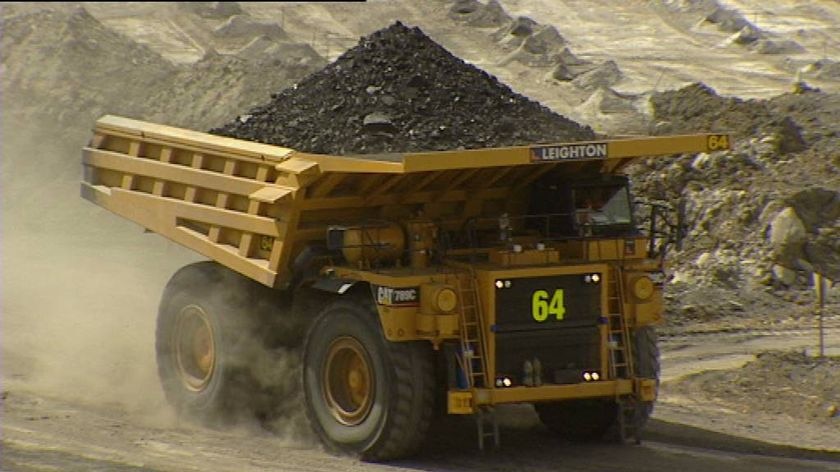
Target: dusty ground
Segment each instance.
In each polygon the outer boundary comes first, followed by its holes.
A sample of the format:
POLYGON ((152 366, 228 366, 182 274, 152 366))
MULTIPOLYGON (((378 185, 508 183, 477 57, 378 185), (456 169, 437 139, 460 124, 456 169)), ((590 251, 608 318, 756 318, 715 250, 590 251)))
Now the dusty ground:
POLYGON ((723 408, 729 408, 747 415, 767 414, 796 423, 806 423, 826 428, 827 432, 838 427, 840 397, 840 357, 829 357, 816 358, 796 352, 770 351, 757 354, 756 358, 739 369, 707 372, 692 375, 680 381, 667 391, 674 396, 690 396, 723 408))
MULTIPOLYGON (((714 2, 590 2, 543 0, 501 0, 509 15, 526 15, 558 30, 572 54, 597 66, 613 60, 621 72, 605 85, 552 80, 553 63, 519 53, 516 44, 495 40, 499 28, 468 26, 449 17, 450 2, 377 1, 358 4, 239 4, 252 22, 239 29, 228 13, 169 4, 83 4, 19 4, 0 6, 3 24, 2 49, 3 121, 0 241, 0 332, 2 336, 2 446, 0 467, 4 470, 357 470, 390 469, 447 470, 710 470, 840 470, 838 456, 813 450, 839 450, 837 418, 802 418, 809 400, 789 403, 790 395, 826 395, 836 383, 819 390, 808 380, 772 376, 800 363, 782 356, 771 365, 750 364, 758 354, 775 349, 797 352, 815 347, 810 290, 803 284, 790 288, 741 284, 741 293, 723 286, 671 304, 688 310, 674 313, 663 339, 663 388, 648 439, 641 447, 592 446, 574 447, 551 439, 526 407, 507 411, 500 452, 476 454, 472 424, 458 421, 440 426, 422 457, 388 466, 365 464, 324 453, 296 424, 276 425, 273 434, 247 422, 230 431, 207 430, 179 421, 166 405, 156 379, 153 348, 154 313, 164 281, 179 267, 196 259, 194 255, 78 199, 79 153, 95 117, 112 112, 199 129, 217 126, 335 57, 363 36, 398 19, 419 27, 451 52, 498 77, 515 90, 603 133, 648 133, 655 126, 648 99, 651 93, 702 81, 724 95, 765 99, 788 91, 798 69, 807 82, 828 92, 840 91, 829 62, 840 59, 840 6, 837 2, 727 1, 718 4, 737 11, 772 41, 794 41, 802 48, 794 52, 766 55, 732 41, 733 32, 702 20, 714 2), (52 12, 20 22, 21 15, 48 9, 52 12), (765 393, 765 379, 786 394, 765 393)), ((750 171, 750 182, 794 190, 798 180, 833 183, 822 150, 774 161, 768 181, 761 170, 750 171)), ((716 210, 711 229, 734 220, 730 167, 713 165, 695 175, 707 208, 716 210)), ((682 254, 684 273, 695 277, 705 269, 695 262, 706 252, 741 268, 746 256, 695 245, 682 254)), ((840 349, 840 293, 836 287, 830 296, 829 347, 840 349)), ((757 225, 733 234, 740 238, 764 229, 757 225)), ((694 162, 679 162, 675 174, 694 162)))

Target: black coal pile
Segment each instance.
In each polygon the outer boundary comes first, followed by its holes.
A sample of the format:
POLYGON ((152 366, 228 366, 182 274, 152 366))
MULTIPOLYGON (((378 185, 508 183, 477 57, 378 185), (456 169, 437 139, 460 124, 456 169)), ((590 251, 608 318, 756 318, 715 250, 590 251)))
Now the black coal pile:
POLYGON ((272 95, 270 102, 249 111, 210 133, 289 147, 306 152, 332 154, 354 154, 478 148, 592 139, 595 135, 591 128, 582 126, 515 92, 488 74, 454 56, 427 36, 418 28, 409 28, 398 22, 359 40, 359 44, 319 71, 312 74, 293 87, 272 95))

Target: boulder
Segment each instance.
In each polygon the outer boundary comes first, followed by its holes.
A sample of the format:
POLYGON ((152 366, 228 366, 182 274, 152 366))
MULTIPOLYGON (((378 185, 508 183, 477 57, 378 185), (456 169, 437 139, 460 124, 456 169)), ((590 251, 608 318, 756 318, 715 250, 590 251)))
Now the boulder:
POLYGON ((698 268, 703 269, 708 269, 714 262, 711 252, 704 252, 696 259, 695 264, 698 268))
POLYGON ((795 271, 784 266, 777 264, 772 267, 772 273, 775 280, 785 285, 790 286, 794 284, 796 280, 797 275, 795 271))
POLYGON ((807 238, 806 228, 793 207, 787 207, 775 216, 771 223, 769 238, 770 242, 778 254, 799 254, 807 238))
POLYGON ((813 267, 813 271, 817 272, 834 281, 840 282, 840 225, 833 228, 821 228, 816 238, 806 243, 804 250, 808 260, 813 267))
POLYGON ((816 234, 818 229, 822 227, 831 227, 840 217, 840 192, 838 192, 819 187, 814 187, 800 191, 788 199, 789 204, 793 207, 807 230, 808 231, 816 234))

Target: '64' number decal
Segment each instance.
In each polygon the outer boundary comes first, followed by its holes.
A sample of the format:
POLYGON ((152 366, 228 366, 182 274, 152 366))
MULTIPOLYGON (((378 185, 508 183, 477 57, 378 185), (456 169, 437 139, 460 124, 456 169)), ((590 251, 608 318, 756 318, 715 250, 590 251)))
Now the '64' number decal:
POLYGON ((707 137, 707 146, 710 151, 725 150, 730 148, 729 139, 728 135, 711 135, 707 137))
POLYGON ((564 291, 561 289, 557 289, 551 294, 545 290, 537 290, 532 293, 532 316, 535 321, 539 322, 543 322, 547 320, 551 317, 558 321, 563 320, 565 315, 564 296, 564 291))

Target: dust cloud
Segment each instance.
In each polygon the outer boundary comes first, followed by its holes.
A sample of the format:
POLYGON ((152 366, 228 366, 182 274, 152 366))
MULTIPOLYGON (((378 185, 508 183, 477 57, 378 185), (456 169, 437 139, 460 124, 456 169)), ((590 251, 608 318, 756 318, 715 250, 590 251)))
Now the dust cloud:
POLYGON ((80 151, 83 143, 69 142, 44 147, 31 139, 5 140, 2 147, 2 224, 0 236, 0 301, 3 391, 11 393, 24 392, 96 406, 118 408, 130 416, 158 426, 172 425, 176 420, 173 410, 168 406, 158 381, 154 347, 155 326, 158 304, 166 281, 179 267, 199 259, 197 255, 120 218, 79 198, 78 191, 81 174, 80 151), (68 176, 67 161, 72 161, 76 176, 68 176))
MULTIPOLYGON (((159 295, 173 260, 185 258, 178 249, 153 241, 118 241, 127 235, 115 234, 113 239, 106 234, 97 237, 74 234, 72 227, 51 229, 46 223, 47 232, 18 232, 12 224, 3 229, 2 298, 4 375, 7 389, 31 390, 35 393, 97 405, 110 405, 123 408, 132 415, 169 420, 163 413, 168 410, 157 381, 154 351, 155 317, 159 295)), ((28 214, 35 216, 40 212, 34 210, 28 214)))

